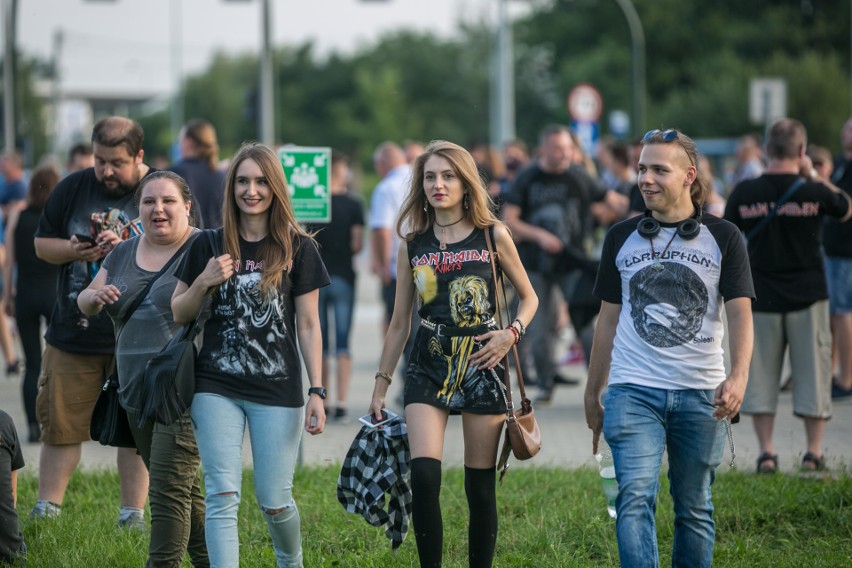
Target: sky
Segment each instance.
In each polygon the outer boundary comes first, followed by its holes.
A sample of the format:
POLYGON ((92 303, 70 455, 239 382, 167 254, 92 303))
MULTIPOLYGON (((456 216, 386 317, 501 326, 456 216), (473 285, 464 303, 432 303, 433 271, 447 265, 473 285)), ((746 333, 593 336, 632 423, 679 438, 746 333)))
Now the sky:
MULTIPOLYGON (((248 53, 258 52, 261 44, 261 0, 18 0, 18 50, 27 55, 49 60, 53 57, 55 36, 60 31, 63 39, 59 57, 62 90, 65 94, 100 92, 111 95, 134 93, 167 95, 177 82, 178 70, 184 75, 203 70, 215 52, 248 53)), ((312 40, 318 55, 332 52, 349 53, 361 46, 373 45, 383 34, 401 28, 428 31, 443 37, 453 36, 461 21, 494 21, 499 0, 270 0, 273 21, 272 36, 274 46, 299 45, 312 40)), ((510 2, 510 13, 515 15, 525 10, 524 2, 510 2)))

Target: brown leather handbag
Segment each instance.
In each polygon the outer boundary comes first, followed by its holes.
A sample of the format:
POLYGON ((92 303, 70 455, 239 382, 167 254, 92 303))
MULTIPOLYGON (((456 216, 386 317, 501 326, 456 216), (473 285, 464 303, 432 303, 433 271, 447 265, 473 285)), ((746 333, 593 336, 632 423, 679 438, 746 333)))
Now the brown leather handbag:
MULTIPOLYGON (((520 408, 515 409, 512 400, 512 392, 509 369, 508 355, 503 359, 504 373, 503 393, 507 409, 505 436, 497 467, 500 472, 501 483, 509 466, 508 461, 510 452, 518 460, 527 460, 538 454, 541 448, 541 434, 531 402, 526 394, 516 346, 512 345, 511 349, 515 365, 521 402, 520 408)), ((505 307, 508 320, 509 314, 502 271, 498 272, 496 264, 496 257, 490 234, 494 228, 490 227, 484 231, 490 259, 495 289, 496 308, 495 312, 499 326, 503 329, 503 320, 501 310, 500 289, 496 286, 499 279, 503 293, 502 303, 505 307)))

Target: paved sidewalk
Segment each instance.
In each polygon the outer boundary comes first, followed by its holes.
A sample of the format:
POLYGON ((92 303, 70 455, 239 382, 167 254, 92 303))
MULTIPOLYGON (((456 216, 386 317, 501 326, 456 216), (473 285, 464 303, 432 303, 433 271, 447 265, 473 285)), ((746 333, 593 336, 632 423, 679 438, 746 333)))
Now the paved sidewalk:
MULTIPOLYGON (((381 331, 382 309, 379 299, 379 283, 368 271, 366 263, 362 261, 358 284, 358 303, 356 307, 352 337, 353 373, 349 404, 350 419, 344 424, 330 419, 323 435, 306 436, 303 446, 303 462, 308 465, 341 463, 351 442, 360 426, 356 418, 367 412, 383 338, 381 331)), ((552 404, 535 406, 543 437, 543 448, 539 456, 528 462, 512 462, 513 467, 574 467, 595 465, 591 453, 591 434, 585 423, 582 400, 585 377, 584 369, 575 367, 563 370, 581 380, 579 386, 558 386, 552 404)), ((792 416, 790 393, 782 393, 775 429, 775 439, 781 470, 796 469, 805 450, 804 428, 802 421, 792 416)), ((828 423, 824 446, 829 467, 841 467, 852 464, 852 401, 835 405, 834 418, 828 423)), ((736 468, 752 472, 759 451, 749 418, 733 428, 737 456, 736 468)), ((20 395, 20 377, 0 378, 0 406, 12 415, 22 437, 26 438, 26 425, 20 395)), ((446 437, 444 460, 447 465, 462 465, 463 448, 460 417, 451 417, 446 437)), ((93 442, 83 444, 82 467, 90 469, 115 467, 115 451, 93 442)), ((26 471, 34 472, 38 470, 39 444, 24 444, 26 471)), ((388 401, 394 401, 400 393, 401 381, 395 381, 389 392, 388 401)), ((250 452, 246 449, 245 464, 251 464, 250 452)), ((725 465, 731 459, 726 450, 725 465)), ((392 410, 401 411, 389 403, 392 410)))

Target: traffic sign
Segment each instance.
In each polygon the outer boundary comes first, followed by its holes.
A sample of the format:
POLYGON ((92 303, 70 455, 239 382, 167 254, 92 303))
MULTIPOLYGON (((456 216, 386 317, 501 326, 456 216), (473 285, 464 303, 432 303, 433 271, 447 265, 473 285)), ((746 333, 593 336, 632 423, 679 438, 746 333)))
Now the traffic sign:
POLYGON ((586 83, 582 83, 573 87, 569 93, 567 99, 567 105, 568 111, 572 119, 579 122, 597 122, 601 115, 603 110, 603 105, 602 98, 599 92, 593 85, 586 83))
POLYGON ((331 222, 330 168, 331 148, 314 147, 282 146, 277 150, 288 184, 288 189, 293 206, 296 219, 302 222, 331 222))

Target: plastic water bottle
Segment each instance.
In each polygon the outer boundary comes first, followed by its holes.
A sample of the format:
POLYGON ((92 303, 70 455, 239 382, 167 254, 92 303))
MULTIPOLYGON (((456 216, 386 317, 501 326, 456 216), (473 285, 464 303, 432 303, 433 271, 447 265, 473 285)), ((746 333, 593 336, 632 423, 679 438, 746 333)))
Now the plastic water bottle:
POLYGON ((599 465, 599 471, 606 500, 607 511, 612 520, 617 517, 615 505, 616 498, 618 494, 618 481, 617 483, 614 464, 610 448, 602 437, 599 443, 599 452, 595 457, 599 465))

